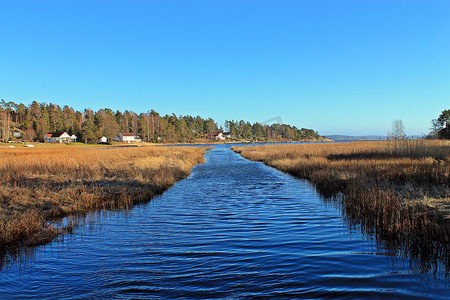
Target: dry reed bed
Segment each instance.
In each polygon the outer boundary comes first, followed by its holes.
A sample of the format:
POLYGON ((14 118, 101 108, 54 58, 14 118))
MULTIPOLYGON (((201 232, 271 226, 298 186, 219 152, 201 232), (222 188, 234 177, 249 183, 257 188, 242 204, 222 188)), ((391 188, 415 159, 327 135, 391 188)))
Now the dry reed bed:
POLYGON ((204 162, 203 155, 207 148, 195 147, 151 147, 104 149, 86 149, 67 146, 61 147, 55 146, 39 148, 18 148, 14 149, 0 148, 0 252, 12 251, 21 246, 28 246, 42 244, 55 238, 58 234, 71 229, 70 225, 62 229, 49 225, 47 221, 58 219, 69 215, 82 214, 92 210, 129 208, 135 204, 149 200, 154 196, 163 192, 179 180, 188 176, 193 166, 204 162))
POLYGON ((234 147, 234 151, 251 160, 259 161, 295 176, 310 180, 322 194, 329 197, 341 196, 343 213, 348 217, 359 222, 366 232, 376 233, 378 238, 389 239, 413 238, 417 235, 449 244, 450 196, 449 178, 450 174, 450 141, 385 141, 383 142, 367 142, 312 144, 256 146, 234 147))

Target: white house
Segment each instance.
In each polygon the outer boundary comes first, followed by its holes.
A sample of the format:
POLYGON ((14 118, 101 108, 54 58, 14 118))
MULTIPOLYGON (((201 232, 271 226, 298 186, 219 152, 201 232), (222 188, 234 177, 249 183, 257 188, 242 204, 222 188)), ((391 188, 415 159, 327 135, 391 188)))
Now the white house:
POLYGON ((214 140, 225 140, 225 136, 224 138, 223 133, 209 133, 207 137, 214 140))
POLYGON ((74 134, 73 133, 70 137, 69 142, 76 142, 77 138, 78 137, 74 134))
POLYGON ((21 138, 21 132, 18 132, 20 131, 13 129, 15 130, 11 130, 10 133, 10 135, 14 138, 18 139, 21 138))
POLYGON ((49 133, 44 135, 44 142, 53 143, 67 143, 71 142, 71 136, 69 135, 65 132, 56 132, 52 133, 49 133))
POLYGON ((108 141, 107 137, 103 136, 98 139, 98 143, 107 143, 108 141))
POLYGON ((223 133, 219 133, 215 138, 217 140, 225 140, 225 136, 224 138, 223 133))
POLYGON ((140 140, 141 139, 136 139, 135 135, 132 133, 119 133, 117 136, 117 138, 115 140, 119 142, 129 143, 134 142, 139 142, 140 140))
POLYGON ((231 139, 232 137, 230 132, 224 132, 223 135, 224 138, 227 139, 231 139))

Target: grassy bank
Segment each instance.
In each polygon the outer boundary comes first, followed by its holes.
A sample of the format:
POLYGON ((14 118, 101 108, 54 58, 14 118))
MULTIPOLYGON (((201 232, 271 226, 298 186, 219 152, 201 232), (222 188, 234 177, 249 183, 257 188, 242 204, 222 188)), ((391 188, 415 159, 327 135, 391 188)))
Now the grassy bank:
POLYGON ((259 161, 295 176, 310 180, 324 196, 339 196, 344 214, 353 220, 357 220, 367 232, 376 233, 377 237, 384 239, 414 238, 418 236, 441 241, 449 245, 450 197, 449 177, 450 173, 450 141, 385 141, 383 142, 364 142, 342 143, 286 145, 257 146, 251 147, 233 147, 234 151, 251 160, 259 161))
POLYGON ((159 147, 120 148, 110 149, 62 146, 53 146, 30 148, 0 148, 0 252, 6 253, 22 246, 38 245, 50 241, 60 234, 71 229, 70 225, 64 228, 57 228, 48 224, 48 221, 59 219, 66 216, 81 214, 95 210, 129 208, 135 204, 147 201, 171 187, 175 182, 188 176, 193 166, 204 161, 203 155, 207 148, 181 147, 164 148, 159 147))

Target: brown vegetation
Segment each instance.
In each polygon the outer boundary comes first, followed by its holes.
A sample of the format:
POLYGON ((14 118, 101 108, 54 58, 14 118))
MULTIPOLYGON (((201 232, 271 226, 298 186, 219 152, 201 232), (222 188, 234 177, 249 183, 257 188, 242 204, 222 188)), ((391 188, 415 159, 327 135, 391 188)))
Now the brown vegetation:
POLYGON ((439 240, 448 245, 450 241, 449 227, 450 215, 450 189, 449 185, 450 165, 450 141, 386 141, 384 142, 369 142, 281 145, 246 147, 233 147, 234 151, 251 160, 259 161, 298 177, 310 180, 323 195, 341 199, 343 212, 348 217, 359 222, 366 231, 375 233, 379 239, 392 239, 413 238, 419 235, 428 239, 439 240))
POLYGON ((34 148, 0 148, 0 252, 10 251, 22 246, 42 244, 53 239, 59 234, 71 229, 70 224, 64 228, 57 228, 47 222, 70 215, 81 214, 94 210, 129 208, 135 204, 150 200, 154 196, 163 192, 179 180, 187 177, 193 166, 204 161, 203 154, 207 148, 187 147, 145 147, 108 149, 61 146, 34 148))

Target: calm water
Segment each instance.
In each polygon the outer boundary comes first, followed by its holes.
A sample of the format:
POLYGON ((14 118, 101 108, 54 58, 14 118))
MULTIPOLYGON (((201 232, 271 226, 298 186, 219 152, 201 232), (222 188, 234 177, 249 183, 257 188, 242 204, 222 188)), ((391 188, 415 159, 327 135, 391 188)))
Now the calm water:
POLYGON ((135 207, 133 210, 104 213, 90 217, 66 241, 58 241, 39 249, 26 262, 5 266, 0 272, 0 298, 44 298, 49 299, 72 298, 76 299, 97 298, 155 298, 159 299, 190 298, 202 299, 209 298, 277 298, 444 298, 448 296, 449 280, 410 267, 409 258, 391 256, 368 236, 363 236, 357 228, 349 229, 338 210, 331 204, 324 202, 307 181, 299 180, 258 163, 245 160, 230 150, 230 146, 222 145, 206 153, 207 162, 195 168, 192 175, 149 203, 135 207))

